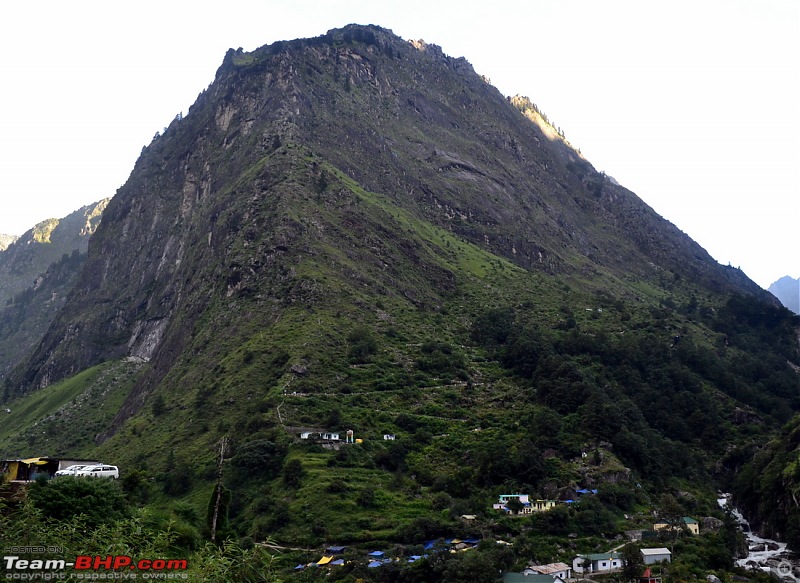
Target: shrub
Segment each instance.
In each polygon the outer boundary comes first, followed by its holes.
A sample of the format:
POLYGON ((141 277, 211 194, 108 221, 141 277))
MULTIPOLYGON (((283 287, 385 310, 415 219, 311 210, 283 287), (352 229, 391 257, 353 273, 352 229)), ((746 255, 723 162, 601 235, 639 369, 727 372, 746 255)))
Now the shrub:
POLYGON ((109 479, 64 476, 50 481, 37 481, 31 487, 29 495, 34 506, 42 511, 45 517, 56 520, 68 520, 80 515, 85 515, 90 524, 99 524, 113 521, 124 517, 128 512, 123 491, 117 482, 109 479))
POLYGON ((281 469, 288 449, 283 445, 271 440, 260 439, 248 442, 239 447, 231 460, 231 464, 243 478, 262 478, 271 479, 277 476, 281 469))
POLYGON ((283 480, 286 485, 290 487, 299 487, 301 480, 305 473, 302 463, 299 459, 294 458, 287 461, 283 470, 283 480))
POLYGON ((371 330, 365 326, 358 326, 352 330, 347 339, 350 344, 348 355, 351 360, 356 363, 364 363, 368 361, 369 357, 377 352, 377 342, 371 330))

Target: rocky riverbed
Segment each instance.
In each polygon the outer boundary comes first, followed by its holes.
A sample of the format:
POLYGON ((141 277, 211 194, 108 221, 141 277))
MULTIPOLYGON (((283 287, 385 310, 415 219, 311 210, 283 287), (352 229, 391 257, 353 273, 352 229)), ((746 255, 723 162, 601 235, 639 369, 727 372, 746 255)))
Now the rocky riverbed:
MULTIPOLYGON (((746 557, 737 559, 736 564, 747 569, 760 570, 771 573, 780 579, 800 583, 800 557, 788 550, 785 543, 762 537, 752 531, 748 522, 738 509, 731 507, 731 511, 745 534, 748 545, 748 553, 746 557)), ((729 495, 721 493, 718 502, 721 507, 728 507, 729 495)))

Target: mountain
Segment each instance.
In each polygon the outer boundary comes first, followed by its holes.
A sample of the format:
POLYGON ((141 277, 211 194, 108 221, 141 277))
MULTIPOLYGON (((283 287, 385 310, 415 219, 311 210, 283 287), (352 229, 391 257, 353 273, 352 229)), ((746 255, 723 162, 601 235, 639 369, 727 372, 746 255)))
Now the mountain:
POLYGON ((4 305, 16 294, 34 285, 37 277, 46 271, 49 266, 59 260, 65 254, 71 254, 74 249, 86 254, 89 239, 96 229, 103 211, 110 199, 107 199, 85 206, 60 219, 48 219, 39 223, 19 237, 10 242, 0 252, 0 305, 4 305))
POLYGON ((108 199, 83 207, 61 219, 51 219, 40 223, 10 244, 7 248, 0 252, 0 326, 0 378, 2 378, 38 344, 58 311, 62 307, 86 256, 89 238, 95 230, 108 199))
POLYGON ((784 276, 769 286, 768 291, 778 298, 782 304, 796 314, 800 314, 800 278, 794 279, 789 276, 784 276))
POLYGON ((329 542, 391 541, 412 544, 464 527, 458 516, 478 513, 482 520, 469 528, 488 536, 533 536, 529 528, 498 522, 487 506, 503 491, 524 491, 565 501, 580 489, 600 487, 596 500, 554 512, 552 522, 530 522, 537 532, 613 537, 625 512, 651 506, 657 492, 673 491, 688 511, 718 514, 714 488, 730 484, 756 443, 763 443, 800 409, 800 357, 796 332, 800 321, 738 270, 718 265, 700 246, 576 152, 527 97, 505 98, 469 65, 422 41, 407 42, 380 27, 351 25, 312 39, 277 42, 249 53, 230 49, 209 88, 144 149, 125 185, 108 204, 71 293, 36 348, 7 378, 1 399, 11 412, 0 431, 0 449, 7 457, 38 452, 112 460, 167 499, 182 498, 201 516, 216 474, 219 443, 230 443, 224 474, 231 496, 231 527, 239 537, 273 538, 307 548, 329 542), (350 430, 362 442, 350 445, 309 443, 299 435, 350 430))
MULTIPOLYGON (((129 181, 109 205, 94 254, 79 285, 79 292, 36 355, 36 375, 23 379, 24 386, 41 386, 105 359, 129 353, 157 360, 161 374, 170 368, 185 343, 185 329, 176 327, 176 313, 200 314, 223 278, 227 296, 247 290, 270 260, 294 262, 286 253, 314 227, 311 217, 299 215, 285 182, 313 174, 312 195, 321 201, 330 181, 340 190, 352 179, 366 191, 385 194, 391 204, 527 269, 576 277, 657 281, 674 273, 718 291, 738 290, 771 298, 736 269, 721 267, 704 250, 630 192, 612 184, 533 115, 526 99, 508 101, 464 60, 446 57, 436 45, 404 43, 385 30, 355 27, 313 39, 274 44, 251 53, 229 50, 212 86, 198 98, 186 118, 176 120, 142 154, 129 181), (90 341, 78 333, 63 343, 65 326, 103 331, 90 341), (524 112, 540 124, 524 123, 524 112)), ((191 328, 193 317, 179 319, 191 328)))

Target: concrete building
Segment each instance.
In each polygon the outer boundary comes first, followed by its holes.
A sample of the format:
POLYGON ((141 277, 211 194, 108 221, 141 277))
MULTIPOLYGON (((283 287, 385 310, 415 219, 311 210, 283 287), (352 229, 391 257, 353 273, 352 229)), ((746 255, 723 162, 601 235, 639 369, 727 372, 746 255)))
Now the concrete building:
POLYGON ((643 562, 647 565, 662 562, 671 562, 671 553, 669 549, 663 547, 659 548, 645 548, 640 550, 643 558, 643 562))

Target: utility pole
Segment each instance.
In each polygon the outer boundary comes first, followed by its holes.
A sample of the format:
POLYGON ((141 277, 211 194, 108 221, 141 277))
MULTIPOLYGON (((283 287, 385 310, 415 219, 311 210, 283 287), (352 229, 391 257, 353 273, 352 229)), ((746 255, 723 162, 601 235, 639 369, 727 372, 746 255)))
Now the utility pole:
POLYGON ((211 539, 213 543, 216 543, 216 534, 223 487, 222 483, 222 479, 224 456, 227 448, 228 440, 227 436, 223 436, 220 440, 219 445, 219 453, 217 473, 216 498, 214 505, 214 509, 211 526, 211 539))

